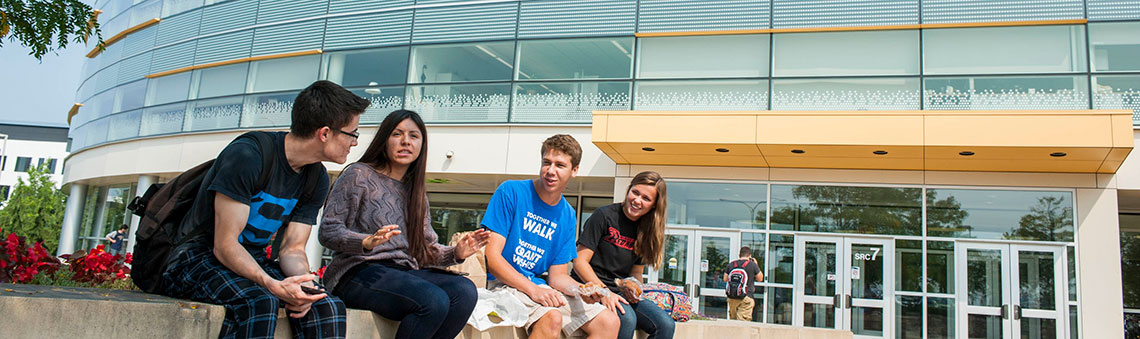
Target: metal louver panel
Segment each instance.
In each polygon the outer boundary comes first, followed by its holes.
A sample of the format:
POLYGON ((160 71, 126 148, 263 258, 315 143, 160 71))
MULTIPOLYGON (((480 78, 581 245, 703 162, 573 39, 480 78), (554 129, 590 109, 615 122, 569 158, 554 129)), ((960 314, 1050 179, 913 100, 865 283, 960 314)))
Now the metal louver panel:
POLYGON ((117 43, 123 45, 122 56, 127 57, 150 49, 155 46, 155 38, 158 27, 152 26, 145 29, 132 33, 117 43))
POLYGON ((202 17, 202 9, 195 9, 162 20, 157 26, 157 39, 155 44, 160 46, 180 41, 197 36, 202 17))
POLYGON ((770 18, 770 1, 728 0, 684 0, 680 1, 664 0, 642 0, 640 4, 638 24, 638 32, 716 31, 721 30, 744 30, 765 29, 769 28, 770 18))
POLYGON ((395 12, 385 12, 356 16, 333 18, 329 18, 324 44, 324 50, 346 49, 371 47, 409 43, 412 23, 412 9, 395 12))
POLYGON ((172 70, 193 65, 195 49, 197 41, 193 40, 157 49, 153 51, 153 59, 149 73, 155 73, 172 70))
POLYGON ((242 31, 213 36, 199 39, 196 50, 194 64, 202 64, 247 57, 250 56, 251 41, 253 36, 253 30, 242 31))
POLYGON ((911 25, 919 23, 919 17, 918 0, 775 0, 773 7, 773 28, 828 27, 899 25, 911 25))
POLYGON ((325 25, 325 19, 307 21, 288 24, 257 28, 254 37, 251 56, 256 56, 298 51, 317 49, 321 48, 325 25))
POLYGON ((116 86, 117 84, 119 72, 118 73, 120 63, 117 63, 104 69, 95 75, 96 82, 95 91, 96 93, 101 92, 116 86))
POLYGON ((948 23, 1049 20, 1080 19, 1084 16, 1083 0, 1024 0, 1020 1, 1004 0, 923 0, 922 4, 923 12, 923 23, 948 23))
POLYGON ((236 0, 206 7, 203 11, 200 34, 203 35, 252 26, 256 21, 258 6, 257 0, 236 0))
POLYGON ((328 0, 262 0, 259 7, 257 17, 257 23, 260 24, 325 15, 328 7, 328 0))
POLYGON ((415 0, 331 0, 329 4, 329 13, 334 14, 352 12, 371 10, 381 10, 412 6, 415 0))
POLYGON ((530 1, 522 3, 519 18, 519 38, 528 38, 549 37, 634 34, 637 5, 636 0, 550 0, 548 1, 530 1))
POLYGON ((148 52, 124 60, 119 63, 119 69, 117 83, 122 84, 143 78, 149 71, 152 52, 148 52))
POLYGON ((518 10, 518 3, 497 3, 466 6, 446 7, 436 7, 416 10, 415 14, 412 39, 414 43, 507 39, 515 39, 515 33, 518 10))
POLYGON ((1100 20, 1135 20, 1140 19, 1140 2, 1129 0, 1087 0, 1088 19, 1091 21, 1100 20))

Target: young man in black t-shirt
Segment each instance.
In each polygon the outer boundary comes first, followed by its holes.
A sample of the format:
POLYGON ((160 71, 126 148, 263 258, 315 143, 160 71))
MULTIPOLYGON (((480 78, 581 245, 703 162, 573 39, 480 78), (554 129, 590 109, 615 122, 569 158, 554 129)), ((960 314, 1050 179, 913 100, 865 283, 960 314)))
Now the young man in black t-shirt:
POLYGON ((345 163, 350 149, 357 144, 359 118, 370 102, 329 81, 318 81, 303 90, 294 101, 290 131, 273 133, 274 169, 263 189, 257 187, 263 163, 257 142, 249 138, 239 138, 225 147, 203 179, 201 188, 190 211, 183 220, 184 228, 209 227, 205 235, 188 241, 174 249, 163 279, 163 292, 170 296, 223 305, 227 311, 219 337, 271 338, 274 333, 279 307, 286 307, 295 337, 316 338, 343 338, 345 334, 345 306, 340 300, 322 293, 308 294, 301 287, 316 288, 304 249, 312 226, 328 192, 329 178, 321 161, 345 163), (305 185, 307 171, 319 171, 317 189, 306 201, 300 201, 305 185), (280 248, 271 248, 280 258, 279 263, 268 259, 266 253, 272 235, 286 224, 280 248))
MULTIPOLYGON (((734 269, 739 268, 745 272, 742 283, 745 292, 743 298, 735 298, 730 295, 728 299, 728 306, 729 318, 732 319, 751 321, 754 305, 754 299, 750 297, 754 292, 754 283, 758 281, 763 281, 764 276, 755 260, 752 256, 752 252, 750 248, 746 246, 741 248, 739 253, 740 259, 729 263, 724 270, 722 279, 726 282, 730 282, 730 275, 734 269)), ((730 284, 729 288, 734 287, 730 284)))

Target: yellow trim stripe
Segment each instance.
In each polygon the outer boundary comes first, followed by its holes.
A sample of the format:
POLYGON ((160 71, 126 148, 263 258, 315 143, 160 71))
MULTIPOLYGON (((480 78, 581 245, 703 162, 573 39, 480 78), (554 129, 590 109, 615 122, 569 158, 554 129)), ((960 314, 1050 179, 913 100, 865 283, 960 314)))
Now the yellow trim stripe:
POLYGON ((102 49, 98 45, 86 55, 89 58, 93 58, 100 54, 106 47, 119 41, 126 37, 128 35, 159 23, 162 19, 156 18, 151 19, 132 27, 122 31, 108 39, 104 40, 102 49))
POLYGON ((147 78, 154 78, 200 69, 227 65, 245 62, 291 57, 320 54, 323 53, 320 49, 285 53, 241 58, 190 66, 180 68, 151 74, 144 76, 147 78))
POLYGON ((74 103, 72 107, 68 112, 67 120, 69 125, 70 125, 72 117, 73 117, 78 114, 78 109, 84 104, 80 103, 74 103))
POLYGON ((688 36, 729 35, 794 33, 817 32, 869 31, 926 29, 953 28, 997 27, 1020 26, 1066 25, 1087 23, 1087 19, 1067 20, 1018 21, 962 23, 930 24, 896 25, 839 27, 784 28, 772 29, 740 30, 701 31, 669 32, 636 33, 635 37, 665 37, 688 36))

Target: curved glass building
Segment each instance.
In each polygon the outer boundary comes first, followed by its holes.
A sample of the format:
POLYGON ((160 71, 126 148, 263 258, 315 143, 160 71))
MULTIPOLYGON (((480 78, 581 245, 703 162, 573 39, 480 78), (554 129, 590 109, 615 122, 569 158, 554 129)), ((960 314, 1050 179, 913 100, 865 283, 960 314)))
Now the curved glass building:
MULTIPOLYGON (((123 205, 145 188, 215 156, 232 138, 249 129, 287 129, 294 95, 317 79, 333 80, 373 103, 361 119, 362 145, 372 141, 381 117, 401 107, 421 112, 429 126, 428 172, 432 222, 442 239, 477 226, 492 192, 502 180, 533 177, 538 170, 540 141, 555 133, 572 133, 585 148, 581 169, 565 195, 584 221, 596 208, 621 199, 632 175, 655 169, 670 180, 666 263, 645 278, 681 286, 694 295, 694 308, 715 318, 728 316, 719 271, 742 245, 752 247, 769 279, 758 283, 754 321, 852 330, 857 337, 914 338, 1123 338, 1125 321, 1140 313, 1140 265, 1140 160, 1133 159, 1134 117, 1140 110, 1140 2, 1101 0, 783 0, 761 1, 715 0, 476 0, 113 0, 96 2, 107 48, 90 52, 69 118, 71 149, 63 174, 69 196, 60 253, 98 245, 106 231, 124 222, 136 226, 123 205)), ((310 248, 316 266, 322 251, 314 236, 310 248)), ((326 163, 334 178, 344 166, 326 163)))

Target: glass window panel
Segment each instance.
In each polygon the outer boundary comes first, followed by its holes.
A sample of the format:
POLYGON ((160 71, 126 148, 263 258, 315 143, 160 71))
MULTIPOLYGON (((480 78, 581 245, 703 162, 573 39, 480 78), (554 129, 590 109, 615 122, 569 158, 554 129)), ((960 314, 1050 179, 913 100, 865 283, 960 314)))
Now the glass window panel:
POLYGON ((1031 339, 1055 339, 1057 331, 1057 319, 1046 319, 1022 317, 1020 321, 1021 331, 1022 338, 1031 339))
POLYGON ((1093 96, 1094 100, 1093 104, 1095 109, 1130 109, 1134 111, 1134 121, 1140 112, 1140 76, 1106 76, 1102 75, 1093 77, 1093 96))
POLYGON ((405 91, 404 87, 369 87, 365 88, 352 89, 351 92, 361 97, 369 100, 371 104, 361 116, 360 120, 360 124, 379 124, 390 112, 401 109, 403 105, 405 91))
POLYGON ((162 8, 162 17, 167 17, 191 9, 201 7, 203 4, 203 0, 164 0, 162 8))
POLYGON ((926 110, 977 110, 1000 109, 1025 110, 1036 109, 1052 109, 1083 110, 1089 108, 1088 83, 1085 76, 1005 76, 995 77, 926 78, 924 96, 926 110))
POLYGON ((922 190, 917 188, 794 185, 773 185, 771 194, 772 204, 772 229, 814 232, 834 232, 874 234, 921 235, 922 216, 920 196, 922 190))
POLYGON ((932 339, 950 339, 955 338, 955 329, 956 325, 955 318, 955 299, 947 298, 927 297, 927 338, 932 339))
POLYGON ((178 132, 182 130, 185 113, 186 104, 182 103, 152 107, 144 109, 141 120, 139 135, 143 136, 165 134, 178 132))
POLYGON ((763 322, 765 318, 763 313, 765 308, 764 305, 766 305, 765 295, 766 289, 762 286, 757 286, 754 291, 751 297, 753 298, 754 304, 751 321, 756 322, 763 322))
POLYGON ((803 307, 804 327, 827 328, 835 328, 835 311, 833 305, 804 303, 803 307))
POLYGON ((713 78, 736 77, 768 77, 769 61, 769 34, 760 35, 738 35, 646 38, 640 40, 638 74, 638 78, 713 78))
POLYGON ((100 27, 101 33, 107 35, 108 37, 113 36, 121 32, 130 26, 130 15, 129 14, 123 15, 116 16, 112 19, 103 23, 101 23, 100 27))
POLYGON ((150 78, 146 92, 146 100, 145 105, 149 106, 187 100, 192 76, 192 72, 183 72, 175 74, 151 79, 150 78))
POLYGON ((84 126, 87 130, 85 144, 88 145, 96 145, 105 142, 109 125, 109 117, 104 117, 93 121, 84 126))
POLYGON ((854 334, 862 336, 882 337, 884 330, 883 326, 885 321, 883 308, 875 307, 863 307, 853 306, 851 309, 851 330, 854 334))
POLYGON ((517 78, 521 80, 540 79, 627 79, 631 77, 632 65, 633 37, 625 38, 574 39, 519 41, 519 68, 517 78))
POLYGON ((1140 70, 1140 58, 1136 58, 1140 53, 1140 30, 1140 22, 1122 22, 1118 23, 1096 23, 1088 25, 1093 71, 1135 71, 1140 70))
POLYGON ((292 107, 298 92, 289 92, 287 93, 278 93, 246 96, 241 121, 241 127, 269 127, 290 126, 292 107))
POLYGON ((896 338, 905 339, 923 339, 922 331, 923 323, 923 305, 921 296, 896 296, 896 338))
POLYGON ((953 294, 955 281, 955 264, 954 243, 949 241, 927 241, 927 293, 934 293, 953 294))
POLYGON ((592 119, 592 112, 596 110, 630 110, 630 82, 564 82, 562 83, 517 83, 511 116, 511 122, 556 122, 561 123, 576 122, 589 123, 592 119))
POLYGON ((107 133, 107 140, 110 141, 132 138, 138 136, 142 110, 135 110, 135 111, 120 113, 110 117, 109 129, 107 133))
POLYGON ((765 184, 677 182, 669 183, 667 222, 673 224, 698 225, 702 227, 716 227, 742 229, 764 229, 766 209, 766 188, 765 184))
POLYGON ((128 26, 133 27, 149 20, 160 17, 162 13, 161 13, 163 2, 162 0, 151 0, 135 6, 130 10, 130 22, 128 26))
POLYGON ((919 32, 915 30, 888 30, 884 31, 839 32, 825 32, 777 34, 773 38, 773 76, 832 76, 855 75, 917 75, 919 70, 919 32))
POLYGON ((721 319, 725 319, 728 311, 727 298, 723 297, 703 296, 700 299, 699 312, 712 318, 721 319))
POLYGON ((408 47, 382 49, 359 51, 329 53, 325 58, 325 69, 326 79, 346 87, 363 86, 373 86, 389 84, 403 84, 406 78, 408 54, 408 47))
POLYGON ((583 197, 583 205, 580 210, 580 216, 578 219, 578 229, 580 230, 582 224, 591 217, 594 211, 599 208, 613 203, 613 198, 605 198, 583 197))
POLYGON ((417 111, 428 122, 506 122, 509 107, 511 86, 507 84, 481 84, 477 85, 452 85, 408 86, 405 105, 407 109, 417 111))
POLYGON ((910 240, 896 239, 895 249, 897 253, 895 262, 896 278, 896 288, 900 291, 905 291, 922 292, 922 240, 910 240))
POLYGON ((204 98, 228 95, 240 94, 244 92, 246 87, 247 73, 249 67, 249 63, 238 64, 206 68, 194 71, 194 80, 195 84, 191 87, 195 89, 197 95, 191 98, 204 98))
POLYGON ((688 284, 687 280, 689 263, 688 258, 690 237, 682 234, 666 234, 664 242, 664 262, 660 270, 658 270, 658 281, 664 283, 676 286, 685 286, 688 284))
POLYGON ((250 82, 248 92, 259 92, 293 90, 305 88, 318 79, 320 55, 304 56, 257 61, 250 64, 250 82))
POLYGON ((110 90, 99 94, 92 98, 87 104, 85 117, 82 122, 75 122, 78 123, 82 123, 93 120, 97 118, 106 116, 112 113, 114 107, 116 96, 116 90, 110 90))
POLYGON ((474 231, 479 226, 491 197, 491 194, 467 194, 445 193, 428 193, 428 198, 431 203, 429 212, 433 228, 439 237, 439 242, 445 245, 450 243, 452 236, 461 232, 474 231))
POLYGON ((235 128, 239 126, 240 119, 243 107, 243 97, 229 97, 227 98, 200 100, 190 104, 190 113, 187 117, 185 131, 197 131, 235 128))
POLYGON ((793 288, 788 288, 768 287, 768 301, 767 299, 768 315, 767 322, 773 324, 783 324, 788 325, 792 324, 793 312, 793 288))
POLYGON ((1125 338, 1135 338, 1140 337, 1140 313, 1128 312, 1124 314, 1125 326, 1125 338))
POLYGON ((1068 300, 1072 302, 1077 302, 1077 289, 1076 282, 1077 278, 1076 271, 1076 255, 1074 246, 1067 246, 1067 254, 1066 256, 1067 260, 1068 282, 1068 300))
POLYGON ((112 113, 132 110, 143 107, 147 85, 146 79, 119 86, 115 91, 115 103, 112 113))
MULTIPOLYGON (((1079 339, 1079 319, 1076 305, 1070 305, 1069 312, 1069 316, 1070 334, 1069 338, 1074 339, 1079 339)), ((1129 337, 1136 337, 1134 335, 1129 337)), ((1139 335, 1140 333, 1135 333, 1139 335)))
POLYGON ((1025 309, 1050 310, 1056 309, 1056 303, 1055 278, 1059 272, 1055 272, 1054 267, 1056 259, 1053 252, 1043 252, 1018 250, 1018 258, 1019 286, 1013 286, 1020 291, 1020 306, 1025 309))
MULTIPOLYGON (((765 267, 765 239, 766 237, 764 233, 742 232, 741 235, 740 245, 743 247, 749 247, 752 251, 752 256, 754 257, 761 268, 765 267)), ((761 290, 762 281, 758 281, 754 283, 757 287, 756 290, 761 290)), ((768 276, 768 272, 762 272, 764 275, 765 281, 772 279, 768 276)), ((754 319, 762 319, 758 318, 754 317, 754 319)))
POLYGON ((923 50, 925 74, 981 74, 1004 73, 1082 72, 1087 70, 1083 25, 1057 25, 1051 26, 994 27, 980 28, 932 29, 923 30, 923 50))
POLYGON ((512 74, 514 54, 514 41, 506 42, 491 42, 468 44, 414 46, 412 52, 412 58, 408 75, 408 83, 439 83, 496 80, 510 80, 512 74))
POLYGON ((767 80, 714 80, 712 81, 640 81, 636 83, 636 91, 635 110, 767 110, 768 84, 767 80))
POLYGON ((1128 214, 1120 214, 1120 226, 1122 230, 1120 234, 1121 244, 1121 255, 1123 290, 1123 302, 1124 308, 1136 309, 1140 309, 1140 233, 1136 227, 1140 225, 1140 215, 1128 214))
POLYGON ((794 272, 793 268, 794 262, 794 235, 770 234, 768 271, 766 271, 766 281, 770 283, 788 284, 792 284, 794 272))
POLYGON ((1028 240, 1073 242, 1073 201, 1071 192, 1017 191, 946 189, 928 189, 927 198, 927 231, 929 236, 988 239, 1028 240))
POLYGON ((15 172, 27 172, 31 169, 31 165, 32 159, 29 157, 17 157, 14 169, 15 172))
POLYGON ((872 78, 870 79, 773 79, 772 110, 910 110, 919 109, 921 95, 919 78, 872 78))

